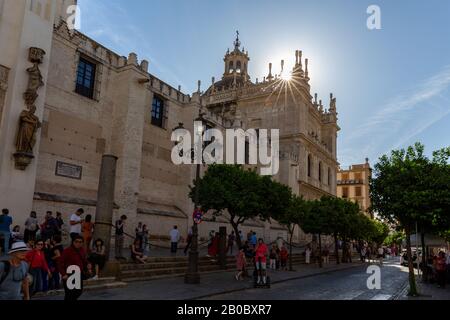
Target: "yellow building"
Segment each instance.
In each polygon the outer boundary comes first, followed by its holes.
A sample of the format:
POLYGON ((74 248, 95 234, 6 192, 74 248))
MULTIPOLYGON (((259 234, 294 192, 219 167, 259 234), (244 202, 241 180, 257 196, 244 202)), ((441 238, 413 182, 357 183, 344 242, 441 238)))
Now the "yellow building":
POLYGON ((370 194, 370 178, 372 174, 372 170, 369 163, 369 159, 366 158, 366 163, 362 164, 351 165, 348 170, 342 169, 337 172, 337 196, 342 198, 351 200, 358 204, 363 212, 373 218, 373 215, 368 211, 371 205, 370 194))

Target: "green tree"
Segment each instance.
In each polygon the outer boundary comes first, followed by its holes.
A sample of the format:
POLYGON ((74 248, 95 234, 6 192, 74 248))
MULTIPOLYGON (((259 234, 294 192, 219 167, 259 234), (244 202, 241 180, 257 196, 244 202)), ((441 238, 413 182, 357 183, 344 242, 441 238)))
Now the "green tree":
POLYGON ((280 214, 280 211, 274 212, 275 213, 272 217, 282 225, 286 227, 288 231, 289 235, 289 246, 290 250, 289 259, 289 270, 293 272, 292 257, 292 244, 294 231, 296 226, 298 226, 302 219, 302 217, 308 209, 308 203, 301 197, 293 195, 290 200, 288 210, 280 214))
POLYGON ((304 212, 300 217, 299 224, 303 231, 310 234, 314 234, 318 235, 319 245, 319 258, 318 256, 319 263, 319 267, 322 268, 322 256, 321 258, 322 249, 321 236, 331 234, 329 231, 329 220, 327 216, 327 211, 325 206, 321 206, 321 201, 319 200, 306 201, 304 212))
POLYGON ((425 219, 423 214, 424 200, 426 201, 426 197, 422 189, 424 176, 424 171, 427 171, 428 160, 423 153, 424 148, 421 144, 417 144, 413 147, 410 147, 406 150, 396 150, 392 151, 390 157, 386 156, 381 157, 374 170, 375 177, 371 182, 371 195, 373 207, 383 218, 389 222, 398 222, 405 231, 406 236, 409 270, 410 295, 417 295, 417 291, 413 266, 410 236, 417 220, 425 219))
POLYGON ((270 216, 268 211, 264 206, 265 202, 261 195, 267 190, 262 190, 262 178, 254 171, 244 170, 241 166, 227 165, 210 165, 208 169, 203 177, 191 187, 189 196, 192 200, 195 196, 196 188, 199 188, 199 203, 205 213, 212 210, 214 216, 223 216, 228 220, 237 236, 236 239, 238 246, 242 245, 239 235, 239 226, 243 224, 247 220, 259 217, 267 220, 270 216))

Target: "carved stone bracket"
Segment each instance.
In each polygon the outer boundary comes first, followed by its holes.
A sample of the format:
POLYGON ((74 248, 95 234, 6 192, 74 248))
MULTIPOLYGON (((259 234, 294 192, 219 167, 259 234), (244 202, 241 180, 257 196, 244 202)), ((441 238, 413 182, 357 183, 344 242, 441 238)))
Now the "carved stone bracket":
POLYGON ((35 103, 38 97, 38 89, 44 85, 42 74, 38 66, 43 62, 45 51, 39 48, 32 47, 29 51, 29 61, 34 65, 26 70, 29 76, 27 89, 24 93, 23 96, 25 103, 27 109, 22 111, 19 118, 19 127, 16 139, 16 152, 14 155, 16 169, 21 170, 25 170, 34 158, 33 152, 33 148, 35 144, 36 131, 41 127, 41 123, 35 113, 36 110, 35 103))

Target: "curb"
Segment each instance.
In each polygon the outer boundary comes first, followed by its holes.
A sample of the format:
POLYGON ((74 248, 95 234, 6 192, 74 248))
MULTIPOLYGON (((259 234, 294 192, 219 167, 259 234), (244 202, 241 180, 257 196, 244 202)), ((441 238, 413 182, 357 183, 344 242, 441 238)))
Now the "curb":
MULTIPOLYGON (((330 270, 322 272, 316 272, 314 273, 301 276, 297 276, 280 280, 274 281, 271 282, 271 285, 278 284, 294 280, 304 279, 313 277, 321 275, 324 275, 355 268, 363 266, 361 265, 363 264, 359 265, 353 265, 348 267, 330 270)), ((184 300, 198 300, 226 294, 238 292, 253 289, 253 286, 249 286, 244 288, 232 289, 220 292, 214 293, 209 294, 190 298, 184 300)))

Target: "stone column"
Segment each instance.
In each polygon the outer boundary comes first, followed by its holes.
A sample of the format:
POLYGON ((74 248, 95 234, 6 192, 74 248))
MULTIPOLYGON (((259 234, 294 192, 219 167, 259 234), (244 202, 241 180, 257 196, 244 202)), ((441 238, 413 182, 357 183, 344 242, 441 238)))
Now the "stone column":
POLYGON ((99 180, 96 211, 96 222, 93 240, 102 239, 105 243, 107 261, 109 259, 110 249, 112 229, 111 225, 113 221, 114 200, 115 184, 117 157, 110 155, 104 155, 102 159, 101 171, 99 180))
POLYGON ((219 230, 219 264, 221 269, 225 270, 227 267, 227 251, 226 253, 227 245, 227 228, 225 227, 220 227, 219 230))

